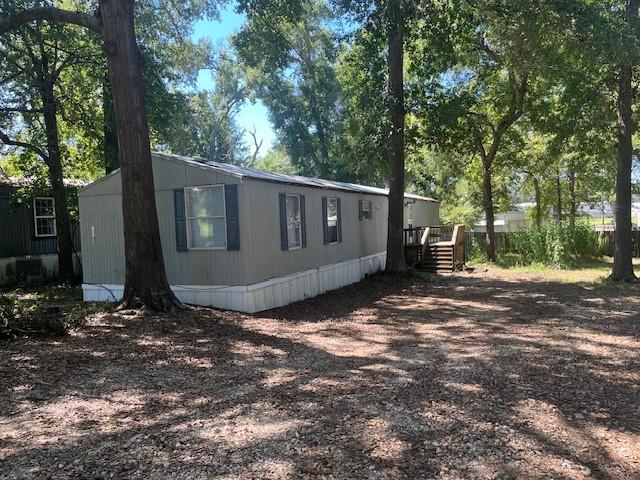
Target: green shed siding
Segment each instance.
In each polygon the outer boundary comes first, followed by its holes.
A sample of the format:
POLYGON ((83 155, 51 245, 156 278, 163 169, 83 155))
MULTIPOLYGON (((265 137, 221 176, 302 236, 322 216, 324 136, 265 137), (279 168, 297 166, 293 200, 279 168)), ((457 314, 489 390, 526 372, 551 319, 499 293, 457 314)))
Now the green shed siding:
MULTIPOLYGON (((0 185, 0 258, 17 257, 32 255, 56 254, 58 246, 56 237, 36 238, 33 232, 33 214, 31 204, 17 202, 13 197, 15 187, 0 185)), ((80 232, 78 226, 74 224, 73 228, 74 238, 74 246, 78 252, 80 248, 80 232)))

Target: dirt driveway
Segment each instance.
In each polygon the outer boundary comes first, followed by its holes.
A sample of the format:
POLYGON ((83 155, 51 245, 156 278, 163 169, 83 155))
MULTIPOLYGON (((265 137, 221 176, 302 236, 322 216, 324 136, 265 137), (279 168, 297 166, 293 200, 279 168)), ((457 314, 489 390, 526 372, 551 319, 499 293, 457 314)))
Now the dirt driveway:
POLYGON ((431 281, 377 277, 316 299, 254 316, 203 309, 191 311, 182 318, 96 317, 69 337, 56 340, 23 339, 0 344, 0 478, 72 478, 209 479, 213 478, 458 479, 640 479, 640 297, 637 289, 585 288, 570 285, 462 274, 431 281))

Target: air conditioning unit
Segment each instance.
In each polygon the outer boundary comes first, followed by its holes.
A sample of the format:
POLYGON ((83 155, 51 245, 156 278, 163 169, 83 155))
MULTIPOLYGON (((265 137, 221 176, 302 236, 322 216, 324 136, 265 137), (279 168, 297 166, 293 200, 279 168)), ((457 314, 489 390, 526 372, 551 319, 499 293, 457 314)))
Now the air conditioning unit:
POLYGON ((39 258, 16 259, 16 282, 20 285, 38 285, 43 283, 45 279, 44 270, 42 264, 42 260, 39 258))

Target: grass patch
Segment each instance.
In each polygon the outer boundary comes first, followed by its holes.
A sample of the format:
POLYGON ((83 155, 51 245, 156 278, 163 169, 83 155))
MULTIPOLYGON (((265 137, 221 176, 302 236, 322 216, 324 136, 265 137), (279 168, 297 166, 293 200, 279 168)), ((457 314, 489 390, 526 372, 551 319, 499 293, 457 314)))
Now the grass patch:
MULTIPOLYGON (((525 263, 518 254, 504 254, 498 256, 497 263, 479 262, 471 262, 470 266, 478 268, 485 268, 504 277, 511 278, 534 277, 538 279, 552 282, 574 284, 580 284, 592 286, 605 284, 612 268, 612 258, 581 260, 570 268, 562 269, 540 263, 525 263)), ((640 264, 636 259, 633 264, 640 264)))
POLYGON ((82 299, 82 292, 80 288, 62 285, 56 286, 49 285, 41 287, 29 288, 5 289, 0 290, 0 338, 14 338, 18 336, 29 336, 34 335, 55 336, 64 335, 74 328, 82 325, 88 316, 98 313, 112 311, 114 307, 108 303, 85 303, 82 299))

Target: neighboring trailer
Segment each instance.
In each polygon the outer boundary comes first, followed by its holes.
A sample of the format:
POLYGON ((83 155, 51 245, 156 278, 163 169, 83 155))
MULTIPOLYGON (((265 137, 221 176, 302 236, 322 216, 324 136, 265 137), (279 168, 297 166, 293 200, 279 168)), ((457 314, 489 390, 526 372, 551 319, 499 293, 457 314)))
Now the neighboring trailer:
MULTIPOLYGON (((185 302, 251 312, 277 307, 355 282, 384 268, 387 231, 387 195, 384 189, 277 174, 178 156, 153 153, 153 164, 160 235, 168 280, 178 297, 185 302)), ((124 245, 122 224, 120 172, 116 171, 79 192, 85 300, 118 300, 122 294, 124 278, 124 245)), ((405 204, 405 225, 411 216, 414 224, 439 224, 439 203, 435 200, 407 194, 405 204)))
MULTIPOLYGON (((39 194, 31 196, 17 195, 18 188, 31 188, 31 183, 28 179, 16 178, 0 179, 0 285, 16 283, 17 263, 23 260, 38 260, 41 264, 41 275, 43 279, 54 277, 58 270, 58 244, 55 226, 55 215, 53 199, 50 193, 39 194)), ((74 248, 74 265, 76 272, 80 271, 79 257, 80 245, 80 234, 77 224, 73 224, 72 229, 74 248)), ((64 181, 70 189, 76 189, 82 182, 64 181)))

